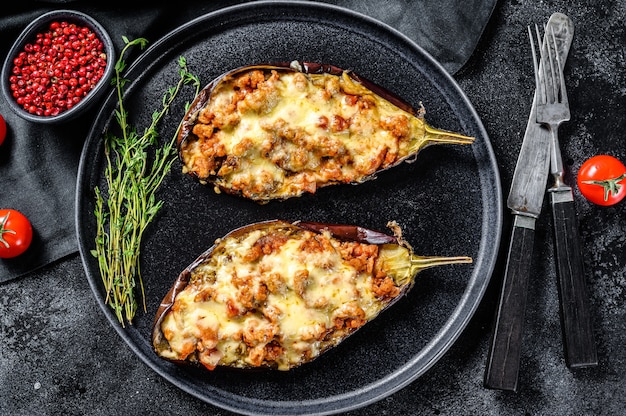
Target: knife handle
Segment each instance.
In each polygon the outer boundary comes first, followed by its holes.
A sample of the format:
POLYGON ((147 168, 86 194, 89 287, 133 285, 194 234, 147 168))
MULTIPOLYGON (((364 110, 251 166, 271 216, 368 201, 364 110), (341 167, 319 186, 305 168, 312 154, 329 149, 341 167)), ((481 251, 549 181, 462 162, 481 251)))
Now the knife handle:
POLYGON ((555 190, 550 189, 550 197, 553 216, 555 246, 556 250, 557 265, 564 350, 567 367, 572 368, 578 368, 589 367, 597 365, 598 361, 589 304, 589 299, 585 279, 582 254, 577 228, 577 221, 571 188, 566 187, 555 190))
POLYGON ((516 215, 514 222, 498 309, 492 335, 485 376, 484 387, 495 389, 517 391, 519 365, 526 305, 527 292, 534 241, 534 234, 535 218, 526 216, 516 215))

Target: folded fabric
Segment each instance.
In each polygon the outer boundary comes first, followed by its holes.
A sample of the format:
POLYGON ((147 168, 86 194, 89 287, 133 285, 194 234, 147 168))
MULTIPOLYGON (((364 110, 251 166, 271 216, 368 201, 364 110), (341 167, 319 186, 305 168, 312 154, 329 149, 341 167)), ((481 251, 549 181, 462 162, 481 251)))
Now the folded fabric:
MULTIPOLYGON (((21 119, 12 112, 4 100, 0 100, 0 112, 5 118, 8 128, 7 138, 0 149, 0 208, 11 208, 19 210, 31 220, 34 231, 33 242, 27 252, 13 259, 0 259, 0 282, 12 280, 78 251, 75 229, 74 215, 76 176, 82 147, 97 108, 64 125, 50 126, 37 125, 21 119)), ((324 2, 350 9, 379 20, 398 30, 421 46, 453 74, 464 65, 472 53, 496 4, 496 0, 443 0, 436 2, 420 1, 410 2, 393 0, 382 3, 372 0, 329 0, 324 2)), ((225 7, 237 4, 242 1, 224 1, 208 2, 189 0, 183 8, 171 2, 165 4, 136 2, 117 2, 50 1, 44 2, 20 2, 9 7, 0 18, 0 56, 6 56, 13 42, 30 21, 49 10, 62 8, 78 10, 89 14, 101 23, 109 33, 119 53, 123 45, 122 37, 134 38, 143 37, 153 42, 178 26, 200 15, 225 7)))

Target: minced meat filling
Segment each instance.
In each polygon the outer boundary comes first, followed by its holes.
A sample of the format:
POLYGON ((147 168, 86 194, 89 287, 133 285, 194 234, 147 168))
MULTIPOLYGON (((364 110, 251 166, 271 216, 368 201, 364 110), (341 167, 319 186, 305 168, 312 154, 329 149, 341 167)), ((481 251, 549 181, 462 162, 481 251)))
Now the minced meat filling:
POLYGON ((281 369, 287 369, 312 359, 376 316, 390 300, 399 295, 400 290, 377 264, 379 247, 371 244, 339 241, 328 234, 302 230, 279 230, 256 230, 240 237, 222 240, 213 255, 193 271, 188 285, 177 297, 168 315, 161 324, 162 331, 170 346, 169 358, 181 360, 197 360, 210 370, 219 365, 242 367, 266 366, 281 369))
POLYGON ((346 77, 327 74, 306 74, 298 72, 256 69, 241 73, 217 86, 207 104, 199 113, 190 138, 183 144, 182 153, 186 172, 191 172, 202 181, 212 182, 223 189, 253 199, 282 199, 306 192, 313 193, 320 187, 328 184, 358 182, 395 163, 409 152, 408 143, 412 135, 411 115, 394 106, 362 87, 358 88, 346 77))

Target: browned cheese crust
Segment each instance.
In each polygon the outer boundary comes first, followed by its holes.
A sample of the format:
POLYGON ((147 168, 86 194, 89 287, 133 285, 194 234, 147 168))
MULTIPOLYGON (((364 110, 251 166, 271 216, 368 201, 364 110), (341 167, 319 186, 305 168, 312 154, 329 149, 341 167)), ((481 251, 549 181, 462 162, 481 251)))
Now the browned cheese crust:
POLYGON ((385 272, 379 258, 379 245, 341 241, 324 232, 318 233, 286 224, 280 227, 262 228, 220 240, 210 255, 190 270, 189 283, 176 297, 171 307, 157 327, 166 341, 167 349, 160 345, 158 353, 164 358, 201 364, 210 370, 219 365, 239 368, 266 367, 287 370, 312 360, 341 341, 376 316, 395 298, 401 294, 401 290, 385 272))
POLYGON ((348 75, 315 74, 273 69, 251 69, 226 78, 215 86, 207 103, 198 113, 188 138, 181 143, 180 154, 184 164, 183 171, 191 174, 204 183, 212 183, 218 192, 223 191, 259 201, 288 198, 306 193, 314 193, 319 188, 330 184, 362 182, 381 170, 393 166, 417 151, 424 144, 425 124, 421 113, 416 116, 399 108, 366 88, 348 75))

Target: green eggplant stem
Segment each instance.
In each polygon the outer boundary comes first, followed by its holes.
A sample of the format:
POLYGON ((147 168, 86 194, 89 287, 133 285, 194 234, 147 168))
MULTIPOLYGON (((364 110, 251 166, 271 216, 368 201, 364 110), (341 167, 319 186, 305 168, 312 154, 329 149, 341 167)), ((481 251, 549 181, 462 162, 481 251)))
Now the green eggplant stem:
POLYGON ((442 256, 416 256, 406 246, 390 244, 381 246, 380 255, 387 272, 398 286, 412 283, 419 272, 425 269, 438 266, 465 263, 472 263, 472 258, 465 256, 446 257, 442 256))
POLYGON ((424 139, 424 145, 437 144, 471 144, 474 142, 475 138, 452 132, 435 128, 426 124, 424 127, 425 131, 424 139))
POLYGON ((429 268, 444 265, 458 264, 465 263, 472 263, 473 261, 471 257, 463 256, 450 257, 434 256, 412 256, 410 260, 411 264, 419 270, 423 270, 429 268))
POLYGON ((422 125, 414 131, 415 136, 411 140, 409 154, 415 154, 421 150, 431 145, 447 144, 456 145, 464 145, 471 144, 475 141, 475 137, 466 136, 461 134, 435 128, 427 124, 424 120, 420 120, 422 125))

